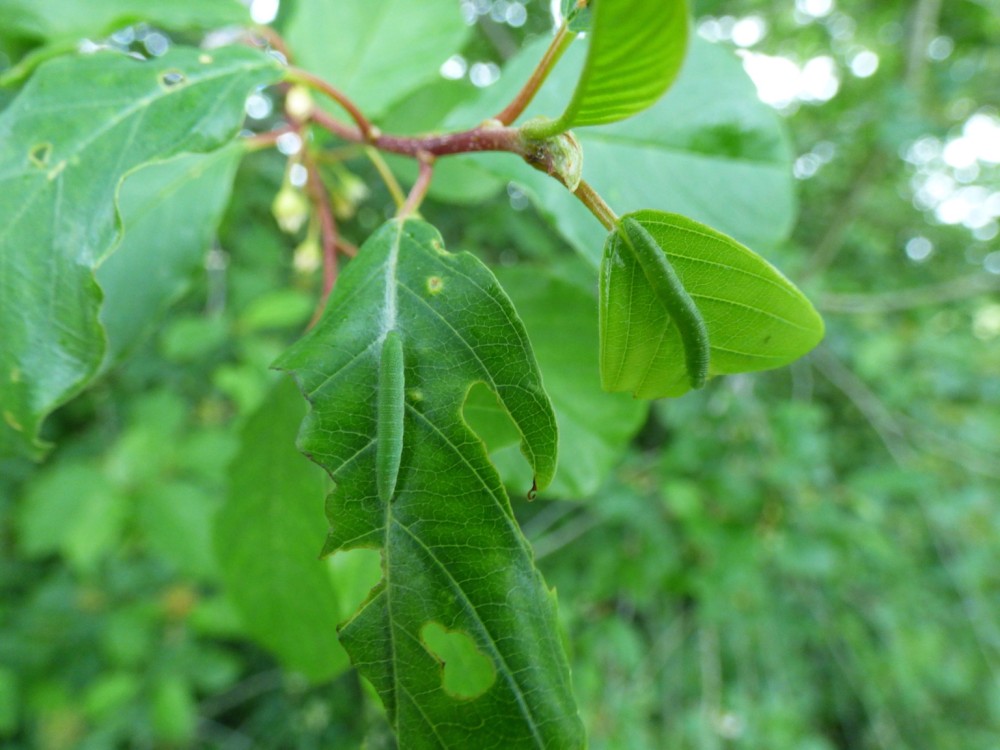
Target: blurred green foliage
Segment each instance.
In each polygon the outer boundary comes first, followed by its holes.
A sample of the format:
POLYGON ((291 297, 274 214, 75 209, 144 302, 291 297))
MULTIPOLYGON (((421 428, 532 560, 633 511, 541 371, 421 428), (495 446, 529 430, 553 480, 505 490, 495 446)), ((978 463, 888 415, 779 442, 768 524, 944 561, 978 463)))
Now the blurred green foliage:
MULTIPOLYGON (((695 28, 730 45, 737 20, 756 17, 767 30, 749 51, 805 61, 829 56, 840 87, 829 100, 792 102, 782 110, 797 158, 800 217, 790 241, 775 250, 779 265, 818 300, 827 322, 827 341, 815 355, 783 372, 723 379, 681 400, 656 403, 628 447, 613 457, 599 444, 603 480, 576 471, 561 483, 560 499, 514 504, 548 581, 557 588, 572 655, 575 688, 594 748, 993 750, 1000 745, 1000 315, 996 221, 949 221, 940 203, 967 187, 983 187, 983 202, 1000 194, 998 165, 983 159, 963 171, 942 156, 975 113, 996 117, 1000 103, 1000 10, 995 2, 702 0, 695 8, 695 28), (879 56, 873 76, 854 76, 850 64, 865 49, 879 56)), ((279 376, 266 368, 300 334, 318 281, 291 268, 294 241, 278 231, 268 213, 284 174, 281 157, 263 152, 243 161, 213 252, 160 327, 93 388, 55 414, 45 428, 58 447, 44 464, 0 463, 0 745, 13 748, 211 747, 392 747, 378 703, 350 671, 311 682, 256 644, 253 627, 225 591, 214 531, 242 435, 279 376)), ((533 284, 560 288, 573 305, 586 288, 563 240, 515 189, 482 206, 429 203, 424 212, 453 246, 473 249, 498 267, 505 283, 518 284, 526 261, 548 268, 533 284)), ((547 3, 530 3, 526 27, 514 27, 482 17, 463 51, 469 61, 500 61, 512 55, 523 36, 548 29, 547 3)), ((380 222, 388 198, 363 160, 352 163, 373 193, 344 227, 356 242, 380 222)), ((0 41, 0 58, 9 65, 33 47, 22 39, 0 41)), ((587 467, 592 458, 583 444, 561 455, 563 465, 587 467)), ((545 321, 526 281, 510 293, 545 321)), ((627 404, 608 408, 636 430, 640 421, 627 404)), ((316 638, 335 640, 333 621, 316 638)))

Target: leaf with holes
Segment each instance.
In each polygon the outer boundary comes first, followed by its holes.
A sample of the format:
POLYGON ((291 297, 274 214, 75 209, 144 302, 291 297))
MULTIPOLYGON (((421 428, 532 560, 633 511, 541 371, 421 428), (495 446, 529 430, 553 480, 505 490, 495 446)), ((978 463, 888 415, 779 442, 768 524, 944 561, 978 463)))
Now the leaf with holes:
POLYGON ((236 47, 205 52, 178 48, 155 60, 142 62, 114 53, 56 59, 42 66, 0 118, 0 329, 4 335, 0 354, 0 453, 40 453, 37 433, 44 416, 85 386, 101 364, 106 338, 97 320, 101 297, 92 271, 112 249, 116 236, 115 197, 123 176, 143 163, 187 151, 210 151, 229 141, 238 132, 247 92, 280 76, 280 65, 264 54, 248 48, 236 47))
POLYGON ((571 100, 562 115, 554 121, 543 120, 527 123, 526 132, 533 137, 551 136, 574 127, 611 123, 628 118, 650 107, 664 94, 679 74, 687 47, 689 19, 686 0, 591 0, 590 36, 588 54, 571 100))
POLYGON ((646 273, 650 262, 641 256, 659 246, 683 291, 694 304, 708 334, 709 354, 708 375, 715 375, 764 370, 784 366, 810 351, 823 338, 823 321, 803 294, 767 261, 725 235, 682 216, 656 211, 641 211, 621 218, 627 229, 615 229, 606 241, 600 279, 600 359, 602 384, 609 391, 629 391, 642 399, 682 395, 692 387, 691 358, 699 353, 700 337, 693 321, 678 315, 678 307, 668 301, 675 290, 661 288, 672 283, 646 273), (637 252, 636 245, 643 241, 651 245, 637 252))
MULTIPOLYGON (((611 473, 648 413, 649 404, 620 393, 602 391, 599 375, 597 292, 590 266, 577 256, 569 256, 558 264, 504 266, 496 269, 497 277, 511 298, 526 327, 556 413, 561 461, 547 495, 565 498, 583 498, 594 494, 611 473)), ((494 397, 475 388, 465 411, 475 430, 483 436, 491 450, 491 457, 509 487, 531 481, 518 452, 516 431, 506 429, 509 422, 494 397)))
POLYGON ((361 608, 340 629, 340 637, 355 665, 380 693, 402 748, 466 748, 481 745, 485 735, 498 747, 582 747, 584 742, 569 683, 569 672, 558 629, 554 596, 548 591, 515 520, 504 487, 481 442, 464 421, 461 409, 470 388, 481 382, 493 392, 520 433, 522 450, 533 470, 538 489, 546 487, 555 472, 557 425, 523 326, 493 275, 472 255, 445 252, 436 229, 419 220, 393 220, 379 228, 340 277, 320 324, 280 359, 277 366, 292 372, 312 406, 300 436, 300 449, 328 470, 336 485, 326 504, 332 529, 325 548, 328 553, 360 547, 381 549, 384 577, 361 608), (472 670, 465 677, 445 660, 451 652, 472 670))

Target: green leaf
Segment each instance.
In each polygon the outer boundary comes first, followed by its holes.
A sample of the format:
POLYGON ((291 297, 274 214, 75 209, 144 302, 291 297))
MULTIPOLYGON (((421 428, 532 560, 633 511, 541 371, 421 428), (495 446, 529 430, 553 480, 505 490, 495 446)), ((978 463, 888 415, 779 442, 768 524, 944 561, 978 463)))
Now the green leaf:
POLYGON ((173 0, 163 3, 153 3, 148 0, 47 0, 0 0, 0 15, 4 18, 5 34, 48 40, 71 39, 103 36, 128 25, 143 21, 162 28, 171 30, 210 29, 225 25, 250 23, 246 5, 236 0, 173 0))
POLYGON ((164 743, 182 745, 187 744, 193 739, 197 722, 197 705, 192 692, 192 688, 185 679, 171 674, 158 679, 152 689, 150 699, 150 724, 156 738, 164 743))
MULTIPOLYGON (((823 321, 800 291, 764 259, 728 237, 685 217, 658 211, 641 211, 622 218, 635 220, 662 249, 707 326, 710 348, 709 375, 765 370, 783 366, 806 354, 823 338, 823 321)), ((683 395, 691 386, 685 351, 685 324, 678 325, 655 286, 662 282, 651 283, 642 264, 631 251, 619 228, 608 236, 601 269, 600 302, 601 377, 603 386, 610 391, 629 391, 641 399, 683 395)))
POLYGON ((560 10, 559 23, 562 18, 566 19, 568 27, 571 31, 578 32, 584 32, 589 30, 591 25, 591 7, 586 1, 582 4, 576 0, 561 0, 560 10))
POLYGON ((336 0, 298 0, 287 27, 286 38, 295 55, 296 64, 322 77, 345 92, 369 117, 378 118, 396 101, 422 85, 436 79, 441 64, 461 49, 469 31, 454 0, 336 0))
MULTIPOLYGON (((622 214, 649 206, 664 207, 712 226, 757 249, 776 247, 789 234, 795 217, 794 183, 791 174, 792 150, 777 114, 758 100, 754 86, 731 51, 694 38, 683 73, 668 94, 647 111, 626 121, 575 133, 584 153, 583 177, 604 196, 614 210, 622 214)), ((468 171, 477 170, 495 179, 518 183, 542 213, 595 268, 599 265, 605 231, 587 209, 559 183, 507 154, 480 154, 460 158, 468 171)), ((499 83, 472 106, 458 108, 448 119, 449 126, 463 127, 489 116, 495 108, 494 98, 503 100, 512 95, 542 53, 536 44, 509 62, 499 83)), ((570 86, 582 49, 570 48, 529 110, 529 114, 556 110, 565 104, 565 92, 570 86)))
POLYGON ((18 518, 19 541, 23 554, 29 557, 39 557, 58 552, 71 564, 81 570, 92 571, 99 563, 120 541, 128 509, 127 500, 100 469, 80 461, 63 464, 45 474, 31 486, 18 518))
POLYGON ((591 16, 588 54, 569 105, 557 120, 529 124, 524 131, 534 137, 550 136, 575 127, 606 124, 629 118, 653 105, 677 78, 686 53, 689 21, 686 0, 590 0, 591 16))
POLYGON ((294 385, 287 379, 278 384, 242 431, 242 447, 229 469, 230 484, 225 505, 216 518, 215 547, 228 596, 241 613, 249 634, 280 657, 284 664, 316 681, 329 678, 346 668, 348 659, 332 633, 345 614, 338 605, 338 596, 326 564, 316 558, 326 529, 321 512, 326 482, 322 471, 302 458, 294 446, 294 438, 306 408, 294 385))
MULTIPOLYGON (((584 742, 569 684, 569 672, 558 629, 554 596, 548 591, 513 516, 509 500, 480 440, 469 430, 460 413, 467 392, 475 383, 485 383, 501 402, 521 434, 522 448, 541 489, 550 481, 555 467, 556 427, 523 326, 493 275, 473 255, 446 253, 436 229, 418 220, 394 220, 384 225, 368 240, 340 278, 321 322, 277 363, 293 373, 313 407, 300 435, 300 448, 327 469, 337 485, 327 504, 331 527, 327 552, 368 546, 381 549, 384 577, 358 612, 340 628, 340 637, 358 670, 377 688, 403 748, 528 747, 580 748, 584 742), (383 351, 392 331, 401 344, 403 413, 400 425, 379 394, 383 351), (442 633, 475 665, 488 661, 497 678, 455 683, 441 663, 442 644, 433 635, 442 633), (389 462, 379 455, 393 444, 379 439, 384 429, 403 438, 394 487, 385 485, 389 462)), ((386 383, 399 396, 397 380, 386 383)))
MULTIPOLYGON (((558 497, 577 498, 593 495, 606 479, 647 415, 648 403, 623 394, 608 393, 601 388, 599 373, 596 285, 589 269, 581 259, 573 258, 575 263, 555 269, 551 267, 512 266, 496 269, 498 278, 511 298, 527 330, 554 407, 558 426, 560 463, 548 495, 558 497)), ((465 414, 476 432, 483 435, 491 449, 491 457, 508 487, 524 483, 523 461, 517 451, 517 437, 515 431, 501 432, 508 419, 490 393, 467 405, 465 414)))
POLYGON ((0 667, 0 738, 11 737, 17 729, 20 710, 21 699, 17 674, 9 667, 0 667))
POLYGON ((104 358, 105 340, 97 317, 101 297, 92 270, 111 250, 116 237, 115 196, 123 176, 145 162, 187 151, 208 151, 233 138, 242 120, 245 96, 253 87, 277 79, 280 69, 276 61, 251 48, 235 47, 205 52, 179 48, 156 60, 140 62, 122 55, 108 53, 56 59, 42 66, 0 118, 0 328, 4 333, 4 345, 0 350, 0 400, 4 417, 0 430, 0 453, 41 451, 36 435, 43 417, 85 386, 104 358))
POLYGON ((107 331, 108 345, 104 366, 113 365, 146 336, 168 308, 186 290, 195 274, 203 268, 204 259, 229 198, 233 177, 243 152, 239 146, 234 145, 206 155, 188 154, 166 162, 149 165, 129 175, 120 189, 119 206, 124 235, 118 248, 97 270, 97 281, 105 295, 99 319, 107 331))
POLYGON ((138 510, 138 519, 150 549, 155 551, 184 575, 200 580, 214 580, 218 565, 212 553, 211 532, 215 513, 218 508, 218 497, 210 494, 201 486, 193 482, 174 481, 150 486, 142 495, 138 510))
MULTIPOLYGON (((160 29, 181 31, 214 29, 223 26, 250 23, 248 8, 238 0, 175 0, 164 3, 152 3, 147 0, 38 0, 0 0, 0 16, 4 19, 6 32, 13 36, 46 42, 21 58, 16 65, 0 74, 0 86, 18 85, 46 60, 76 51, 81 39, 105 37, 113 32, 141 22, 150 24, 160 29)), ((141 52, 146 35, 157 34, 162 44, 162 36, 152 29, 140 28, 132 31, 133 43, 141 52)))

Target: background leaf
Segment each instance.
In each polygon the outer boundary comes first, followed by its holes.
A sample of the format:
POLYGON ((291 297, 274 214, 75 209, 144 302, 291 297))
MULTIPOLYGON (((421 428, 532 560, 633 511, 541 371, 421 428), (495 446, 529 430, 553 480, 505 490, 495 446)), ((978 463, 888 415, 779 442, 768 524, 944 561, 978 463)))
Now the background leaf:
POLYGON ((4 422, 0 429, 0 453, 38 449, 36 437, 43 416, 83 387, 103 360, 104 338, 97 319, 100 294, 91 270, 111 249, 115 236, 115 193, 124 174, 144 162, 182 152, 212 150, 232 137, 241 122, 246 93, 253 87, 276 79, 279 68, 274 60, 252 49, 233 47, 207 53, 178 48, 153 61, 140 62, 116 53, 56 59, 42 66, 14 102, 0 116, 0 322, 5 341, 0 353, 0 397, 4 422))
POLYGON ((406 0, 298 0, 286 30, 286 37, 298 65, 324 78, 348 94, 368 117, 377 118, 394 102, 424 84, 434 80, 442 63, 461 46, 469 31, 459 12, 458 4, 452 0, 426 0, 416 3, 406 0))
POLYGON ((582 32, 587 31, 590 27, 592 10, 589 4, 579 6, 576 0, 561 0, 560 7, 560 17, 568 19, 568 25, 570 30, 578 32, 582 32))
MULTIPOLYGON (((597 129, 584 129, 575 134, 584 151, 583 175, 619 214, 651 206, 683 214, 713 227, 758 250, 773 248, 789 234, 795 214, 790 145, 775 112, 758 100, 754 87, 731 51, 696 38, 692 42, 685 68, 673 89, 650 109, 629 120, 597 129)), ((507 154, 486 154, 455 158, 502 184, 513 180, 578 251, 597 267, 605 233, 595 218, 562 185, 507 154)), ((450 126, 467 126, 491 115, 492 101, 512 96, 540 57, 544 43, 528 47, 509 62, 499 83, 476 102, 458 109, 447 119, 450 126)), ((529 115, 557 111, 565 104, 566 93, 581 62, 582 48, 572 46, 529 110, 529 115)), ((455 197, 446 193, 433 193, 444 200, 455 197)))
POLYGON ((237 0, 172 0, 162 3, 152 3, 147 0, 88 0, 84 3, 73 0, 0 0, 0 13, 4 20, 4 34, 10 36, 18 36, 41 40, 77 39, 104 35, 128 25, 142 21, 167 29, 209 29, 229 24, 247 24, 250 20, 246 6, 237 0))
POLYGON ((575 127, 605 124, 628 118, 648 108, 664 94, 677 77, 685 57, 689 22, 686 0, 592 0, 587 57, 571 101, 561 116, 554 122, 540 125, 538 131, 553 134, 575 127))
POLYGON ((327 551, 376 546, 382 550, 384 579, 339 633, 356 667, 377 689, 403 747, 470 747, 486 734, 500 747, 582 747, 582 729, 575 709, 552 596, 533 564, 531 553, 515 521, 505 491, 480 442, 463 421, 460 411, 468 389, 476 382, 487 382, 517 425, 540 488, 552 478, 556 445, 555 423, 523 328, 493 275, 472 255, 445 253, 436 229, 418 220, 395 220, 384 225, 368 240, 340 278, 321 322, 277 363, 293 373, 313 407, 303 429, 300 448, 329 471, 337 486, 327 502, 331 528, 327 551), (382 341, 390 330, 401 336, 405 369, 402 460, 392 501, 381 503, 376 486, 376 409, 382 341), (497 676, 475 696, 453 694, 433 647, 422 640, 425 627, 433 624, 475 645, 475 662, 489 661, 497 676))
POLYGON ((342 611, 327 564, 317 559, 324 537, 322 506, 326 483, 322 470, 306 461, 294 447, 294 438, 306 409, 295 386, 286 379, 278 383, 242 431, 242 447, 230 466, 228 499, 216 519, 215 545, 227 593, 243 617, 246 629, 254 638, 280 656, 284 664, 314 680, 326 679, 347 668, 347 657, 335 636, 336 625, 350 613, 342 611))
POLYGON ((127 176, 119 192, 119 209, 125 235, 113 254, 99 266, 96 276, 104 295, 100 319, 107 333, 108 345, 104 367, 110 366, 136 345, 188 286, 193 275, 202 268, 216 228, 229 199, 231 184, 243 150, 238 144, 207 155, 189 154, 166 162, 149 165, 127 176))
MULTIPOLYGON (((803 294, 764 259, 724 235, 684 217, 657 211, 642 211, 629 215, 645 228, 665 252, 679 278, 697 306, 708 330, 710 348, 709 375, 765 370, 785 365, 810 351, 823 337, 823 321, 803 294)), ((681 337, 674 322, 657 297, 632 253, 622 248, 617 229, 608 236, 601 272, 600 291, 601 332, 601 375, 603 387, 612 391, 630 391, 641 399, 681 395, 691 389, 681 337)))

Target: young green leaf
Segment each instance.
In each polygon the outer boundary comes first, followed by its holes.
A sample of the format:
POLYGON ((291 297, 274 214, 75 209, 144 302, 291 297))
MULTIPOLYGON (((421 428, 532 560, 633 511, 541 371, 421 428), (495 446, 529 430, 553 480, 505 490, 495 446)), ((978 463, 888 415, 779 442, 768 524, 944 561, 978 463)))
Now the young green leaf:
POLYGON ((570 103, 558 120, 529 123, 524 132, 532 137, 548 137, 574 127, 605 124, 628 118, 648 108, 664 94, 680 72, 687 46, 689 20, 686 0, 590 0, 591 12, 589 49, 585 63, 570 103))
MULTIPOLYGON (((622 218, 627 227, 634 222, 662 250, 707 327, 710 357, 708 376, 762 370, 783 366, 806 354, 823 336, 823 322, 804 295, 768 262, 729 237, 685 217, 658 211, 641 211, 622 218)), ((698 347, 690 321, 679 320, 672 302, 665 302, 660 280, 651 282, 644 263, 635 257, 618 228, 608 238, 601 267, 600 294, 600 333, 602 385, 610 391, 630 391, 637 397, 652 398, 683 395, 692 385, 690 362, 698 347)))
POLYGON ((340 628, 340 637, 354 663, 379 691, 402 748, 583 747, 582 729, 569 686, 568 664, 560 641, 554 599, 532 561, 532 554, 517 525, 506 494, 483 445, 461 417, 466 394, 475 383, 484 383, 498 398, 521 434, 522 450, 542 488, 554 474, 557 439, 555 420, 523 327, 494 276, 473 255, 446 253, 436 230, 420 220, 390 220, 367 241, 339 279, 320 324, 280 359, 277 366, 292 371, 312 407, 300 436, 300 449, 327 469, 337 486, 326 503, 331 526, 326 552, 367 546, 381 549, 384 577, 358 612, 340 628), (442 631, 473 650, 468 657, 496 677, 456 690, 433 645, 422 640, 423 634, 442 631), (402 438, 398 470, 380 458, 393 447, 382 435, 402 438), (401 385, 404 402, 401 424, 386 402, 394 403, 401 385), (391 491, 383 483, 390 474, 396 479, 391 491))
POLYGON ((187 151, 210 151, 234 137, 242 120, 247 92, 280 76, 280 65, 272 58, 244 46, 211 51, 176 49, 145 63, 114 53, 64 57, 44 64, 0 117, 0 327, 4 340, 0 353, 0 452, 39 452, 37 433, 44 416, 82 388, 92 377, 104 357, 105 339, 97 319, 101 296, 92 271, 111 250, 116 236, 115 195, 123 176, 142 163, 187 151))

